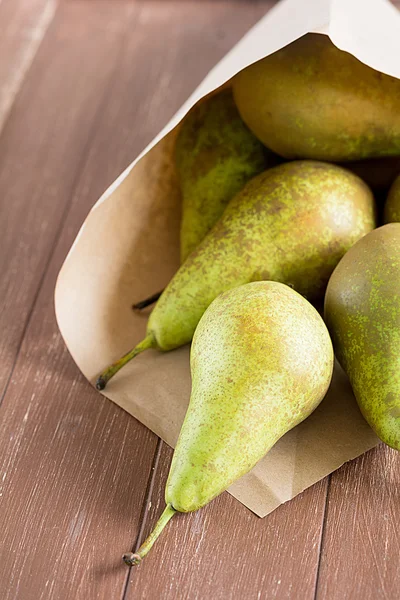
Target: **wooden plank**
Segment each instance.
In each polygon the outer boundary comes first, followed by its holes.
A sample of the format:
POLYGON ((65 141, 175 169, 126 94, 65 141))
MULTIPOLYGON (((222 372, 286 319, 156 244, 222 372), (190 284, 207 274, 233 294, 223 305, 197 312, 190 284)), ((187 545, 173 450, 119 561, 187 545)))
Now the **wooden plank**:
MULTIPOLYGON (((244 34, 254 24, 258 21, 277 0, 217 0, 184 0, 142 0, 137 26, 133 35, 129 37, 122 57, 117 82, 119 92, 115 90, 96 143, 103 146, 103 153, 96 158, 102 161, 95 192, 98 197, 104 190, 154 137, 176 112, 209 71, 244 34), (110 156, 119 156, 124 148, 125 154, 123 160, 110 160, 110 156)), ((85 0, 89 4, 95 0, 85 0)))
POLYGON ((347 598, 374 600, 381 598, 387 600, 398 600, 400 592, 400 569, 399 565, 400 541, 398 530, 400 511, 399 483, 400 479, 400 454, 382 445, 349 463, 331 476, 317 590, 317 600, 340 600, 347 598))
MULTIPOLYGON (((9 231, 2 229, 4 247, 9 248, 8 260, 4 259, 1 286, 10 297, 5 306, 10 324, 28 316, 28 300, 32 301, 46 266, 46 258, 57 240, 59 245, 34 309, 1 409, 0 456, 1 469, 0 514, 1 547, 0 576, 2 599, 87 598, 112 598, 122 596, 127 574, 119 555, 138 530, 141 515, 135 509, 143 503, 157 439, 148 430, 95 392, 79 374, 62 342, 55 322, 52 296, 57 272, 79 226, 93 199, 90 188, 66 221, 66 208, 77 182, 94 127, 99 123, 100 111, 120 54, 123 37, 133 32, 137 11, 126 4, 111 5, 100 2, 89 6, 80 2, 61 8, 40 51, 0 142, 0 153, 6 166, 0 173, 1 193, 9 192, 16 206, 10 207, 9 231), (60 225, 65 225, 62 241, 59 235, 60 225), (22 136, 27 148, 19 148, 22 136), (13 242, 17 258, 12 255, 13 242)), ((10 345, 23 333, 23 326, 11 330, 4 316, 1 331, 7 331, 10 345)))
POLYGON ((15 97, 30 66, 38 48, 53 17, 56 6, 56 0, 4 0, 0 0, 0 27, 1 31, 0 40, 0 132, 12 105, 15 97))
POLYGON ((77 2, 61 6, 36 57, 0 138, 0 221, 1 252, 0 257, 0 296, 1 300, 0 323, 0 401, 10 374, 32 304, 39 287, 49 255, 58 236, 58 229, 62 225, 64 212, 70 200, 75 181, 85 155, 87 143, 93 129, 106 86, 113 69, 120 46, 120 33, 127 28, 127 18, 133 10, 133 5, 120 4, 114 9, 103 1, 93 5, 77 2))
POLYGON ((139 529, 141 514, 136 508, 144 503, 156 439, 150 431, 94 391, 80 375, 69 356, 59 335, 53 314, 52 295, 57 268, 53 268, 44 287, 2 408, 0 517, 1 547, 0 575, 2 600, 77 599, 97 598, 106 600, 122 597, 127 574, 120 556, 139 529))
MULTIPOLYGON (((131 568, 127 600, 144 600, 150 597, 166 600, 185 599, 206 600, 210 598, 225 600, 269 598, 288 599, 299 598, 306 600, 314 597, 321 534, 326 493, 326 481, 321 481, 263 519, 257 517, 226 492, 209 505, 198 512, 174 517, 141 565, 131 568)), ((149 501, 148 514, 143 536, 148 534, 164 507, 164 487, 173 451, 164 444, 156 477, 154 491, 149 501)))

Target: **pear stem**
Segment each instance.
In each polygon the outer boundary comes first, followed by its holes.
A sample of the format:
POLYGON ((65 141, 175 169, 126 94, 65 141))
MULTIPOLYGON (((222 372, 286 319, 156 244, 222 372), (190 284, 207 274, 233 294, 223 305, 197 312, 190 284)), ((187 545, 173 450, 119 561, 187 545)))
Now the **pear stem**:
POLYGON ((105 388, 109 380, 124 366, 131 360, 144 351, 151 348, 155 346, 155 340, 153 335, 147 335, 141 342, 126 354, 119 359, 108 367, 101 373, 96 382, 96 388, 101 391, 105 388))
POLYGON ((160 297, 163 292, 163 290, 159 292, 154 294, 143 300, 132 305, 133 310, 138 311, 140 311, 156 302, 160 297))
POLYGON ((124 554, 123 557, 124 562, 129 566, 138 565, 141 561, 148 553, 170 519, 172 518, 177 511, 173 508, 171 504, 167 504, 167 505, 152 531, 136 553, 129 552, 124 554))

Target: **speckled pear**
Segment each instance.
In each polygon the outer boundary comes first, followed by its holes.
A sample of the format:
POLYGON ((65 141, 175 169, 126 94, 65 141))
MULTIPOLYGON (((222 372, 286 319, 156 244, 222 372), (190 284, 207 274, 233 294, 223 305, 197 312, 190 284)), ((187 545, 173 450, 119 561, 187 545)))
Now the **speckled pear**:
POLYGON ((309 416, 324 397, 331 380, 333 367, 333 349, 326 326, 315 308, 299 294, 281 283, 267 281, 247 284, 221 294, 211 305, 200 320, 194 336, 191 353, 192 391, 189 405, 174 454, 166 487, 165 498, 167 506, 155 529, 136 554, 129 553, 123 557, 128 564, 138 564, 151 547, 168 520, 177 512, 195 511, 207 504, 253 467, 285 433, 309 416))
POLYGON ((199 246, 188 258, 175 275, 159 299, 149 319, 146 338, 134 349, 108 368, 98 379, 97 386, 102 390, 110 378, 125 364, 140 352, 150 347, 168 351, 190 342, 199 321, 206 309, 220 293, 248 282, 264 280, 273 280, 288 284, 305 296, 314 300, 322 296, 331 273, 342 256, 357 240, 375 227, 375 208, 373 196, 367 185, 355 175, 340 167, 314 161, 294 161, 270 169, 252 179, 229 204, 221 218, 199 246))
POLYGON ((278 154, 287 158, 308 158, 332 161, 343 161, 374 157, 400 155, 400 80, 381 73, 367 66, 350 54, 338 49, 326 35, 307 34, 282 49, 244 69, 235 78, 233 83, 234 97, 240 113, 245 122, 261 141, 278 154))
POLYGON ((330 279, 325 298, 325 319, 331 335, 337 357, 349 377, 353 390, 362 413, 369 424, 383 442, 400 451, 400 223, 392 223, 377 229, 360 240, 342 259, 330 279))
POLYGON ((185 119, 177 137, 176 148, 176 164, 182 192, 182 217, 180 238, 181 250, 181 263, 194 250, 221 216, 228 203, 252 177, 263 171, 268 165, 272 166, 276 164, 278 158, 265 148, 243 122, 235 105, 230 87, 212 96, 193 107, 185 119))
MULTIPOLYGON (((243 122, 234 102, 231 88, 227 88, 197 103, 184 119, 177 138, 175 150, 176 165, 182 193, 182 213, 180 233, 180 257, 182 263, 204 238, 221 216, 228 203, 234 196, 252 177, 266 169, 280 163, 282 159, 263 146, 243 122)), ((154 303, 160 297, 161 292, 132 305, 135 310, 140 310, 154 303)))
POLYGON ((384 222, 387 223, 400 222, 400 174, 394 182, 391 187, 389 191, 388 196, 384 208, 384 222))

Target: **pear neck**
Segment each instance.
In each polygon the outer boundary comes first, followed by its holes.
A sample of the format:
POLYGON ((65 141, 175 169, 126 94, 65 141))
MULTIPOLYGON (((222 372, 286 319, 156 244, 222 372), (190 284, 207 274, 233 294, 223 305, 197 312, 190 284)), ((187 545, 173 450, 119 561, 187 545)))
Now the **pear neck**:
POLYGON ((149 334, 131 350, 102 372, 96 382, 96 388, 99 390, 103 390, 106 386, 108 382, 118 371, 139 354, 148 349, 156 347, 156 342, 152 333, 149 334))

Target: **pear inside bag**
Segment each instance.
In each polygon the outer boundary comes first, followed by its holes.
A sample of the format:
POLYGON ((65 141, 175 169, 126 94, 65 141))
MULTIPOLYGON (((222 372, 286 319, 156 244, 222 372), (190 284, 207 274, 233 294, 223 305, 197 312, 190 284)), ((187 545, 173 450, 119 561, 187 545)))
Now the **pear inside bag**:
MULTIPOLYGON (((61 333, 70 352, 81 371, 92 383, 103 368, 128 350, 144 337, 148 313, 136 314, 131 309, 132 303, 164 288, 179 266, 180 193, 174 163, 174 144, 180 121, 195 102, 225 84, 241 69, 309 32, 329 35, 334 43, 375 69, 400 78, 400 65, 396 59, 400 54, 400 16, 386 0, 370 0, 367 7, 359 0, 345 3, 340 0, 309 0, 299 5, 297 0, 284 0, 261 20, 210 73, 167 126, 109 189, 91 210, 68 255, 58 277, 55 296, 56 314, 61 333)), ((230 487, 229 492, 257 515, 264 516, 346 462, 376 445, 379 441, 361 416, 344 372, 336 365, 330 390, 318 409, 304 422, 285 435, 251 472, 230 487)), ((120 371, 107 387, 104 394, 147 426, 171 446, 175 446, 190 396, 189 346, 167 353, 151 350, 139 356, 120 371)))

